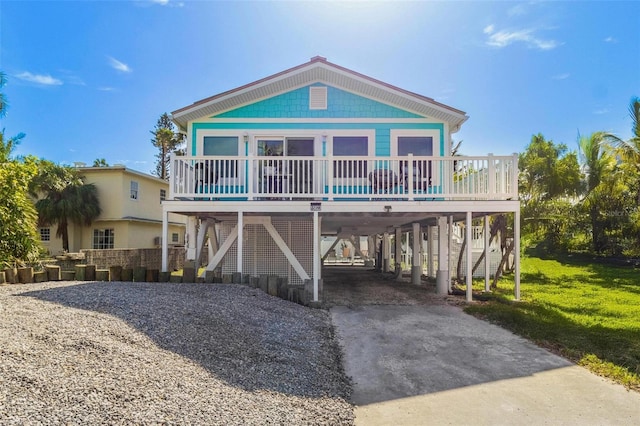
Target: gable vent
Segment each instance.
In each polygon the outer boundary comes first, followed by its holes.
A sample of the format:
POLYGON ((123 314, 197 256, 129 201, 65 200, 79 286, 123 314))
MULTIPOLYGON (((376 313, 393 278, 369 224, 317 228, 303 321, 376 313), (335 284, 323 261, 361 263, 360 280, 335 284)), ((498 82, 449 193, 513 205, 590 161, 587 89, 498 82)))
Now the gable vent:
POLYGON ((309 98, 309 110, 327 110, 327 87, 315 86, 310 87, 309 98))

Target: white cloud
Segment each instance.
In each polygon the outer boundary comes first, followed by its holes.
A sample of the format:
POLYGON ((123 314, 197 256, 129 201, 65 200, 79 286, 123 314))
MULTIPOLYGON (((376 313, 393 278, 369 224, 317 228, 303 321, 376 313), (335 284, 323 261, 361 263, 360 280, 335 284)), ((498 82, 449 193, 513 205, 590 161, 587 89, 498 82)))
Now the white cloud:
POLYGON ((611 43, 617 43, 618 40, 615 38, 611 36, 609 36, 604 39, 604 42, 611 43))
POLYGON ((112 57, 108 56, 109 64, 110 66, 116 70, 121 72, 128 73, 132 72, 132 69, 126 64, 112 57))
POLYGON ((528 13, 528 4, 520 3, 510 8, 506 13, 510 16, 519 16, 524 15, 528 13))
POLYGON ((113 91, 115 91, 115 89, 111 87, 105 86, 101 87, 98 87, 97 90, 102 91, 108 92, 113 91))
POLYGON ((177 2, 169 0, 149 0, 150 3, 156 5, 174 7, 181 7, 185 6, 183 2, 177 2))
POLYGON ((49 75, 39 74, 33 74, 26 71, 16 75, 17 78, 42 85, 54 86, 57 85, 62 85, 63 83, 62 81, 49 75))
POLYGON ((552 79, 557 80, 562 80, 566 79, 570 77, 570 73, 561 73, 563 74, 558 74, 551 77, 552 79))
POLYGON ((609 110, 607 108, 603 108, 598 110, 593 111, 593 114, 597 115, 601 115, 609 113, 609 110))
POLYGON ((528 47, 543 50, 550 50, 557 47, 561 44, 554 40, 544 40, 539 38, 534 34, 534 30, 527 29, 511 31, 503 30, 496 32, 494 25, 489 25, 482 31, 489 36, 488 37, 486 44, 493 47, 502 48, 518 42, 525 43, 528 47))

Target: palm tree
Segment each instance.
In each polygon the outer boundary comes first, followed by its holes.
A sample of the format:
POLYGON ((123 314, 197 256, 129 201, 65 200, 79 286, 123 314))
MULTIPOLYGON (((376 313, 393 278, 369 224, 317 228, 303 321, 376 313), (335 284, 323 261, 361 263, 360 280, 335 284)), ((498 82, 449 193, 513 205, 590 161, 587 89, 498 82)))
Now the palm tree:
MULTIPOLYGON (((622 161, 631 168, 633 173, 640 179, 640 97, 633 97, 629 106, 629 113, 632 123, 632 135, 630 139, 626 140, 622 139, 615 135, 611 134, 606 134, 607 140, 615 147, 618 154, 622 161)), ((640 187, 639 185, 637 197, 637 204, 640 205, 640 187)))
POLYGON ((40 167, 40 173, 34 180, 32 191, 44 194, 44 198, 40 199, 35 205, 38 212, 40 226, 49 226, 57 223, 56 236, 62 238, 64 251, 69 251, 68 227, 71 222, 88 226, 100 215, 101 211, 96 187, 92 184, 85 184, 78 171, 69 167, 61 166, 43 160, 40 167))
POLYGON ((604 178, 612 171, 614 164, 613 158, 607 145, 607 134, 603 132, 595 132, 588 136, 579 136, 578 142, 582 167, 582 171, 585 177, 585 195, 583 201, 588 209, 591 221, 592 231, 592 243, 594 251, 601 251, 604 239, 604 227, 600 220, 599 188, 604 178))

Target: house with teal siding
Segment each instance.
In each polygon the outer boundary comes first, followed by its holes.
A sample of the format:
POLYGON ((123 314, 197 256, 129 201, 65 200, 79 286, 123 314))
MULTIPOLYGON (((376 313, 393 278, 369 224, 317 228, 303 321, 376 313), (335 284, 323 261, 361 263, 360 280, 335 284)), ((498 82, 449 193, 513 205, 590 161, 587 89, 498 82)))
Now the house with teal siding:
MULTIPOLYGON (((232 274, 244 280, 251 276, 279 275, 292 284, 313 286, 313 300, 320 300, 323 259, 320 240, 328 235, 357 242, 365 236, 381 270, 394 270, 390 258, 400 259, 400 236, 404 231, 413 233, 412 283, 419 285, 423 269, 420 243, 427 235, 436 240, 429 247, 429 265, 438 265, 427 272, 437 280, 437 293, 446 294, 450 289, 451 237, 454 224, 465 224, 465 232, 470 233, 472 220, 483 217, 486 230, 491 215, 514 213, 514 241, 516 294, 519 298, 519 212, 517 155, 451 156, 452 136, 468 118, 465 112, 338 65, 316 55, 310 61, 243 86, 206 98, 172 112, 172 119, 187 136, 187 155, 171 157, 170 192, 162 207, 165 227, 169 213, 187 215, 186 259, 192 260, 206 259, 206 270, 232 274)), ((469 285, 472 277, 469 250, 466 276, 469 285)), ((466 296, 471 299, 471 285, 466 296)), ((166 260, 167 247, 162 248, 166 260)))

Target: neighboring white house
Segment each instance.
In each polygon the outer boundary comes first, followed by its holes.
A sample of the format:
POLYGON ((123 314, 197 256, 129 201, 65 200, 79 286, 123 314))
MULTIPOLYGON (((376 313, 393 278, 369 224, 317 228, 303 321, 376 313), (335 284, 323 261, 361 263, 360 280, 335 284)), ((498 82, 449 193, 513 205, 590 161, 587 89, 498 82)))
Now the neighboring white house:
MULTIPOLYGON (((314 57, 308 62, 235 89, 202 100, 173 112, 173 120, 187 135, 187 156, 172 157, 170 186, 167 200, 163 205, 164 235, 168 235, 169 213, 187 214, 188 259, 199 259, 207 237, 212 237, 207 269, 222 268, 226 271, 252 275, 275 274, 287 277, 292 284, 312 280, 316 300, 321 276, 321 236, 366 236, 381 239, 383 259, 390 259, 389 236, 411 231, 414 236, 412 282, 421 282, 420 242, 425 234, 438 235, 433 254, 438 293, 447 293, 450 281, 449 256, 452 223, 461 222, 471 225, 472 218, 504 213, 515 213, 516 297, 519 297, 519 205, 517 187, 517 155, 468 157, 451 157, 451 137, 469 117, 459 110, 329 62, 323 57, 314 57)), ((470 285, 466 298, 471 299, 470 285)))
MULTIPOLYGON (((78 252, 82 249, 103 249, 148 248, 160 247, 162 243, 162 210, 161 203, 167 198, 169 190, 168 182, 153 176, 127 168, 122 165, 107 167, 78 167, 85 182, 95 184, 102 212, 98 218, 89 226, 78 224, 69 224, 69 252, 78 252)), ((171 215, 166 233, 169 245, 184 245, 185 227, 185 216, 171 215)), ((56 236, 57 227, 53 226, 39 228, 42 245, 53 255, 62 254, 62 239, 56 236)))

